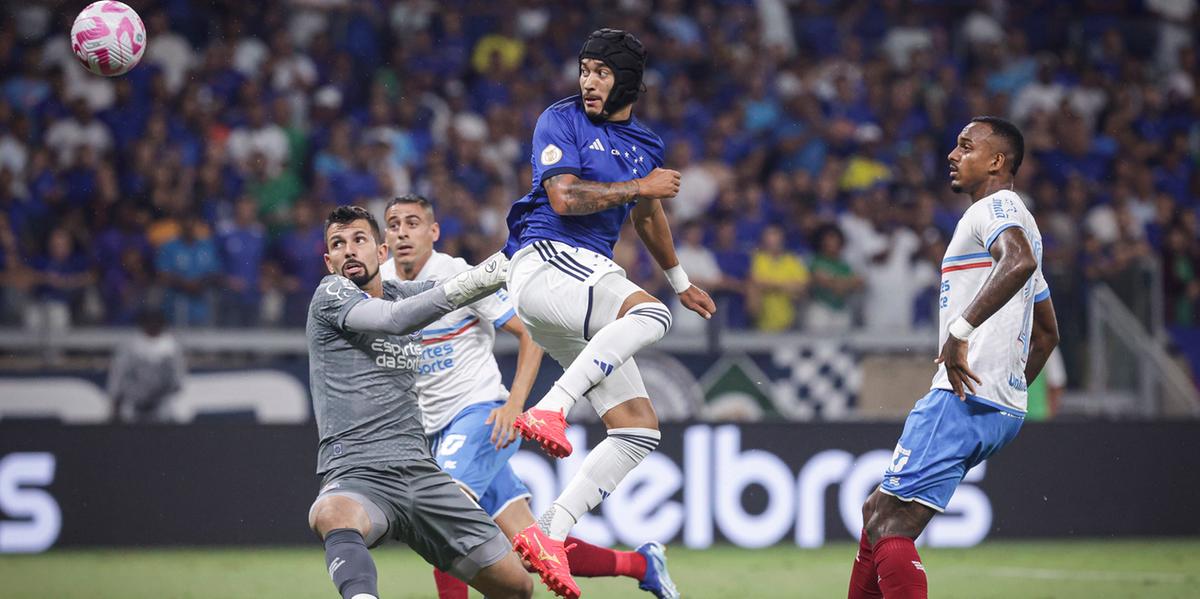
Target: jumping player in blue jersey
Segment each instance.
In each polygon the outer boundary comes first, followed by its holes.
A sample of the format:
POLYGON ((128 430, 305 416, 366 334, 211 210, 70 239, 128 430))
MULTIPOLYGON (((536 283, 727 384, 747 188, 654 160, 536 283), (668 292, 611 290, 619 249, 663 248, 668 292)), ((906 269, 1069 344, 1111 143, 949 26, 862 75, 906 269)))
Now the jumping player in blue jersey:
MULTIPOLYGON (((517 314, 533 337, 565 370, 548 394, 514 423, 525 439, 537 441, 550 456, 565 457, 573 451, 565 433, 565 415, 579 399, 586 398, 608 428, 608 436, 593 449, 551 508, 534 524, 515 535, 514 548, 538 571, 549 589, 564 597, 579 597, 579 589, 571 577, 564 540, 579 518, 596 506, 659 444, 658 420, 632 355, 665 336, 671 325, 671 310, 625 277, 625 272, 610 259, 623 222, 630 217, 638 234, 666 275, 682 305, 709 319, 716 308, 708 294, 690 283, 677 258, 661 201, 673 198, 679 189, 680 173, 663 168, 663 141, 633 117, 633 106, 642 88, 645 50, 636 37, 624 31, 605 29, 592 32, 579 53, 580 94, 554 103, 539 117, 533 137, 533 186, 531 192, 514 204, 507 218, 510 234, 505 253, 511 257, 509 289, 517 314)), ((678 596, 673 589, 659 596, 678 596)))

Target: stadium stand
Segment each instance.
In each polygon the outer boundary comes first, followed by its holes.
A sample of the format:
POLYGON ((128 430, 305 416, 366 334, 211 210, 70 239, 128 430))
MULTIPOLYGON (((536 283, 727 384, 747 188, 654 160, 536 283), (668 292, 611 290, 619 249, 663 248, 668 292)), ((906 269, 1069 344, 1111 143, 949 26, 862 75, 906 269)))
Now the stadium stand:
MULTIPOLYGON (((980 6, 959 2, 628 1, 607 25, 638 31, 653 56, 638 116, 662 134, 685 183, 671 209, 677 232, 692 221, 711 258, 721 326, 732 329, 821 331, 826 327, 905 332, 931 325, 939 259, 965 199, 947 189, 944 157, 962 123, 975 114, 1007 115, 1024 127, 1028 151, 1017 189, 1034 208, 1046 241, 1045 267, 1059 312, 1067 372, 1083 370, 1088 324, 1083 306, 1089 285, 1104 281, 1150 329, 1168 328, 1191 363, 1200 363, 1196 316, 1200 307, 1200 102, 1195 3, 1092 1, 1083 17, 1066 18, 1074 3, 1045 0, 980 6), (768 285, 758 271, 787 257, 786 288, 768 285), (845 239, 840 257, 823 252, 816 241, 832 227, 845 239), (779 224, 784 247, 772 247, 772 224, 779 224), (1157 310, 1146 285, 1162 290, 1157 310)), ((80 325, 129 326, 143 305, 161 305, 173 325, 185 327, 300 327, 311 290, 322 275, 320 217, 330 205, 360 203, 378 210, 387 198, 414 190, 436 201, 444 251, 478 259, 503 244, 507 206, 529 187, 530 131, 541 107, 573 92, 576 41, 597 23, 590 3, 298 0, 291 2, 136 2, 152 39, 144 62, 124 78, 94 78, 74 63, 63 27, 44 4, 6 4, 0 31, 0 324, 34 330, 65 330, 80 325)), ((661 292, 667 287, 643 250, 628 234, 616 254, 636 282, 661 292)))

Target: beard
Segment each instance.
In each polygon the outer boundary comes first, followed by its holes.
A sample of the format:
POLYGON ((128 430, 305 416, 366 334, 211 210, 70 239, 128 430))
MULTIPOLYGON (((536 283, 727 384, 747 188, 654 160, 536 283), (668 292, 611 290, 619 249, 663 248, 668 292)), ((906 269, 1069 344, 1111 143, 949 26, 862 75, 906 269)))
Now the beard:
POLYGON ((950 184, 950 189, 955 193, 963 193, 964 189, 963 185, 959 182, 953 180, 950 184))
POLYGON ((354 261, 353 263, 362 267, 362 273, 355 276, 350 276, 345 274, 346 265, 343 265, 343 276, 345 276, 353 282, 357 286, 361 288, 371 281, 378 273, 378 265, 374 271, 368 270, 364 263, 354 261))

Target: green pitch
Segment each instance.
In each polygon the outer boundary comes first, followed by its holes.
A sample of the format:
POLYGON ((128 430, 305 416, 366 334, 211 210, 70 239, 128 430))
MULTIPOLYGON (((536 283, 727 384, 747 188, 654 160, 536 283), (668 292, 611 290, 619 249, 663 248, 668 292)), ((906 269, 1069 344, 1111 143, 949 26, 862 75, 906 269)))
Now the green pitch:
MULTIPOLYGON (((39 556, 0 556, 0 596, 9 599, 289 598, 337 599, 325 571, 321 546, 315 543, 307 548, 162 550, 115 551, 111 550, 55 551, 39 556)), ((1137 541, 996 542, 965 550, 921 550, 934 597, 1012 598, 1195 597, 1200 580, 1200 539, 1137 541)), ((698 552, 673 547, 668 554, 672 573, 686 598, 843 598, 856 546, 843 544, 812 551, 783 546, 757 551, 720 547, 698 552)), ((435 597, 430 568, 408 550, 393 548, 374 551, 381 575, 381 594, 385 599, 435 597)), ((585 599, 646 597, 631 580, 580 579, 585 599)), ((551 597, 538 583, 535 597, 551 597)))

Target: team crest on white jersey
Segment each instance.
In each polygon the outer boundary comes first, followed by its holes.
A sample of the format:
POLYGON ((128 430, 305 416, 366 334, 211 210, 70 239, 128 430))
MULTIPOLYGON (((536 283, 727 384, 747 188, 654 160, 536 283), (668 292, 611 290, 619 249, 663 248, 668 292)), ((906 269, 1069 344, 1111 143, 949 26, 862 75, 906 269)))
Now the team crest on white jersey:
POLYGON ((541 151, 540 159, 543 165, 548 166, 555 164, 561 160, 563 156, 562 150, 554 144, 549 144, 541 151))

